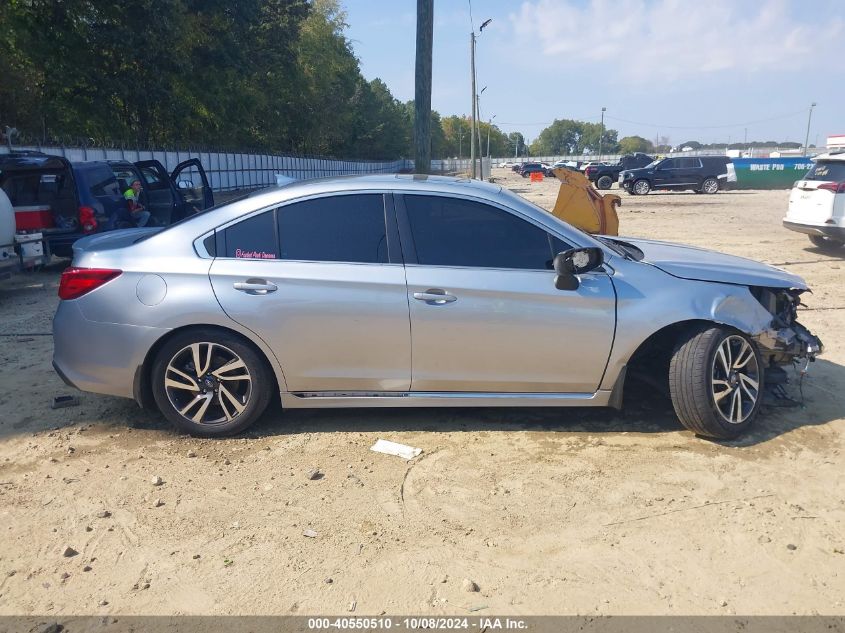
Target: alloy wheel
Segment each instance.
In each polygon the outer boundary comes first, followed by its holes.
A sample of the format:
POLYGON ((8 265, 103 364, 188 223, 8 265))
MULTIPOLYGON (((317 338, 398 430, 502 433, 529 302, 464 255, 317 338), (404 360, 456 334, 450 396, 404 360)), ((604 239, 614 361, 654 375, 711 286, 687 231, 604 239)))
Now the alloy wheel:
POLYGON ((650 186, 647 181, 643 180, 639 180, 634 185, 634 189, 637 195, 644 195, 648 194, 650 190, 650 186))
POLYGON ((220 344, 209 342, 197 342, 184 347, 173 356, 167 366, 164 378, 165 390, 170 403, 178 414, 196 424, 213 425, 229 423, 239 416, 247 406, 252 395, 252 378, 245 363, 234 351, 220 344))
POLYGON ((705 180, 703 184, 702 189, 706 194, 713 194, 717 193, 718 189, 718 182, 714 179, 710 178, 710 179, 705 180))
POLYGON ((755 410, 760 393, 760 374, 757 357, 751 344, 742 336, 732 335, 725 338, 719 345, 714 356, 711 375, 711 392, 718 411, 725 420, 732 424, 739 424, 745 421, 755 410))

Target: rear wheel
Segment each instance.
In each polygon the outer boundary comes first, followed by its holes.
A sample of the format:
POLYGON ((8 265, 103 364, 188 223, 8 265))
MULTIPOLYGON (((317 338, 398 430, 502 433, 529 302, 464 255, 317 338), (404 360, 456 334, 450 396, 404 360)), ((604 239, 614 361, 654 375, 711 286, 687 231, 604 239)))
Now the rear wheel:
POLYGON ((669 381, 672 403, 678 417, 684 426, 695 433, 707 437, 725 439, 737 437, 747 430, 758 413, 762 399, 763 373, 760 354, 753 342, 740 332, 722 327, 703 327, 691 331, 676 347, 670 362, 669 381))
POLYGON ((264 411, 269 403, 274 382, 272 373, 266 362, 251 346, 233 334, 211 328, 204 328, 177 335, 166 343, 158 353, 153 365, 152 378, 153 393, 157 406, 167 419, 189 433, 204 436, 221 436, 237 433, 251 425, 264 411))
POLYGON ((613 179, 607 175, 601 175, 596 181, 596 185, 597 189, 603 190, 607 190, 611 188, 613 183, 613 179))
POLYGON ((845 241, 835 239, 819 235, 808 235, 809 239, 814 246, 824 250, 835 250, 840 248, 845 245, 845 241))
POLYGON ((701 191, 706 194, 716 194, 719 190, 719 184, 716 178, 709 177, 702 182, 701 191))
POLYGON ((637 180, 632 186, 631 191, 636 195, 645 195, 649 193, 652 188, 647 180, 637 180))

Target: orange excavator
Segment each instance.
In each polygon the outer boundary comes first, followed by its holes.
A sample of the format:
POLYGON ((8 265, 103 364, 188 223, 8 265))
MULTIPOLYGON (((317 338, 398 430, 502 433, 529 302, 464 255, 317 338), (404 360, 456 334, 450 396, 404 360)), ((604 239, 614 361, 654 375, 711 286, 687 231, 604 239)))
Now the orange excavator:
POLYGON ((622 204, 620 196, 612 194, 600 194, 592 187, 590 182, 581 172, 563 168, 557 168, 552 171, 561 182, 561 184, 555 205, 551 212, 556 217, 589 233, 617 236, 619 223, 616 208, 622 204))

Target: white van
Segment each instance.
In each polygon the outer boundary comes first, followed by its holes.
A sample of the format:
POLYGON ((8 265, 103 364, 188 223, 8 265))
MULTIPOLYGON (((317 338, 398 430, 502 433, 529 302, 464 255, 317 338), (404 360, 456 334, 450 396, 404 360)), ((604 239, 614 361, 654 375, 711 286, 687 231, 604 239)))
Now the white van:
POLYGON ((820 248, 837 249, 845 245, 845 151, 817 156, 813 160, 815 164, 803 179, 796 181, 790 195, 787 213, 783 220, 784 227, 794 231, 807 234, 814 245, 820 248))

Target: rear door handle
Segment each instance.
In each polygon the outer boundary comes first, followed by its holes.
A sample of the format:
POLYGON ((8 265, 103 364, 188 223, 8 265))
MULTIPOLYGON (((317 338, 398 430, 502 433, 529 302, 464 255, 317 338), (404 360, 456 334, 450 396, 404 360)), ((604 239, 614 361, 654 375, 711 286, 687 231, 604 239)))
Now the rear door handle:
POLYGON ((456 301, 457 297, 453 295, 446 293, 446 291, 441 289, 429 289, 424 292, 417 292, 413 293, 414 299, 426 302, 431 305, 442 305, 456 301))
POLYGON ((261 279, 248 279, 244 282, 236 282, 233 284, 233 288, 244 293, 254 295, 265 295, 272 292, 275 292, 278 288, 274 283, 261 279))

